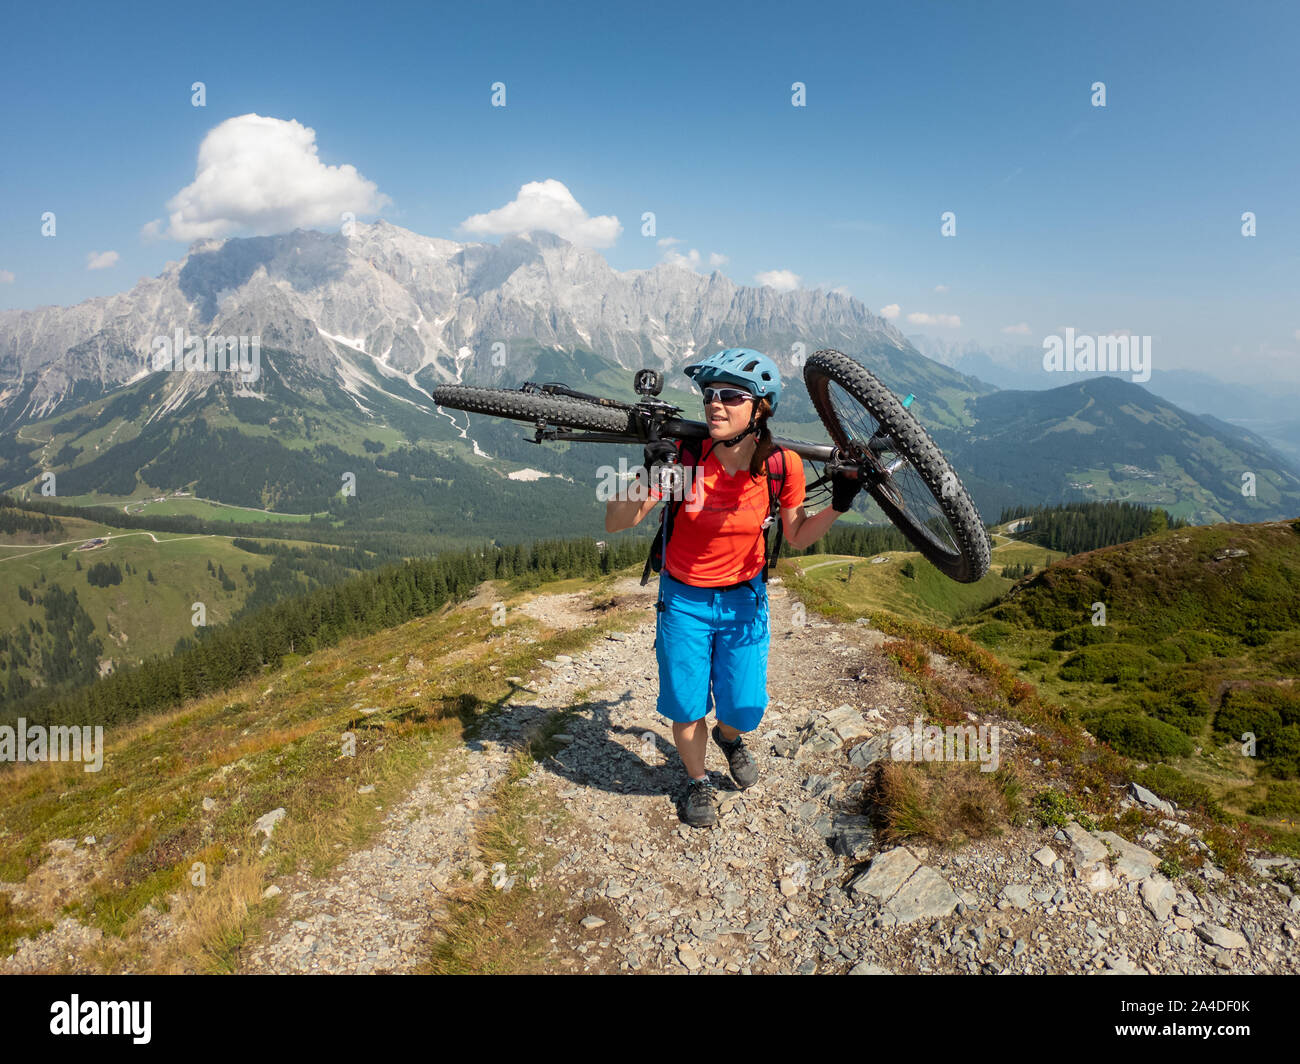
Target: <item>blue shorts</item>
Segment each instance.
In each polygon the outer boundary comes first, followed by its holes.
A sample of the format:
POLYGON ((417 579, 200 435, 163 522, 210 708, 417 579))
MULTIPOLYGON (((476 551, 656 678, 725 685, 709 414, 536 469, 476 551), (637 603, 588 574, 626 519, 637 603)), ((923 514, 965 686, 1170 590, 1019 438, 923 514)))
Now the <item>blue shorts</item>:
POLYGON ((704 718, 712 707, 718 721, 745 733, 758 727, 768 702, 766 685, 770 632, 767 588, 760 573, 738 589, 726 590, 689 586, 662 572, 659 586, 655 645, 659 670, 658 712, 676 722, 686 723, 704 718))

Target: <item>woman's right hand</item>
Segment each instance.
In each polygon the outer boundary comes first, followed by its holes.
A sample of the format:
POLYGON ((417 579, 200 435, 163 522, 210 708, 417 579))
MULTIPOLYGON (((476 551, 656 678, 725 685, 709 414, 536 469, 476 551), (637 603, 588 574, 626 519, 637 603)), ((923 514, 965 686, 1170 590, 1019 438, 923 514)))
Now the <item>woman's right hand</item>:
POLYGON ((651 475, 648 469, 637 469, 635 482, 627 487, 624 497, 609 499, 606 506, 606 532, 613 533, 633 527, 638 524, 656 504, 658 500, 650 495, 651 475))
POLYGON ((654 467, 677 459, 678 449, 672 441, 666 440, 660 440, 646 444, 643 453, 644 466, 647 471, 652 471, 654 467))

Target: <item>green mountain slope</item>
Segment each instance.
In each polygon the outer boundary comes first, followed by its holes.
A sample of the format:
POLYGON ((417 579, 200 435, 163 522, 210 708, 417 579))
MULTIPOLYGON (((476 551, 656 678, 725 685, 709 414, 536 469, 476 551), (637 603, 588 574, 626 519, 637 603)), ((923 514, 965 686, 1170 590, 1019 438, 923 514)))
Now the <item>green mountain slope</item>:
POLYGON ((1047 391, 998 392, 974 398, 970 407, 978 423, 972 433, 935 432, 937 442, 945 448, 982 510, 1000 510, 1002 506, 1072 500, 1119 500, 1159 506, 1196 524, 1274 519, 1300 513, 1300 477, 1285 458, 1246 431, 1186 413, 1138 386, 1104 375, 1047 391))
MULTIPOLYGON (((375 361, 339 346, 337 380, 307 374, 287 352, 265 351, 259 399, 241 397, 225 378, 178 396, 182 382, 158 373, 69 412, 0 434, 0 488, 32 491, 46 472, 56 474, 58 497, 148 498, 178 490, 232 505, 303 514, 328 512, 331 520, 374 536, 435 535, 518 540, 522 513, 534 535, 600 534, 603 512, 594 490, 602 467, 639 463, 639 447, 587 443, 535 445, 527 424, 451 410, 435 411, 426 393, 436 384, 429 366, 409 379, 383 373, 375 361), (356 477, 356 498, 339 495, 347 473, 356 477)), ((987 520, 1008 506, 1090 499, 1115 499, 1157 505, 1194 522, 1275 519, 1300 512, 1300 478, 1284 458, 1252 434, 1212 418, 1193 416, 1124 380, 1102 376, 1039 392, 998 392, 907 350, 882 345, 852 352, 900 395, 915 393, 913 409, 949 457, 987 520)), ((534 381, 558 380, 594 393, 632 400, 631 373, 591 351, 523 348, 512 350, 534 381)), ((824 441, 827 437, 799 379, 790 379, 774 430, 790 438, 824 441)), ((670 369, 663 397, 699 418, 700 401, 677 369, 670 369)), ((510 368, 502 368, 495 378, 471 382, 490 387, 518 386, 510 368)), ((768 348, 781 351, 782 337, 772 336, 768 348)))
POLYGON ((1243 525, 1227 524, 1176 529, 1065 559, 1016 585, 1003 600, 961 626, 972 638, 1013 663, 1046 694, 1075 709, 1092 732, 1129 756, 1167 764, 1208 789, 1230 809, 1274 820, 1300 815, 1300 524, 1300 520, 1243 525))

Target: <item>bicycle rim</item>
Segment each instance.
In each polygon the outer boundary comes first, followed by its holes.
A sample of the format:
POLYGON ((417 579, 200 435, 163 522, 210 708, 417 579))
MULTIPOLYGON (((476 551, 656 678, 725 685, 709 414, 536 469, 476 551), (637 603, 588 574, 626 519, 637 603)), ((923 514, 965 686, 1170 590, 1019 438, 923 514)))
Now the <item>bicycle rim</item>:
POLYGON ((863 462, 871 472, 866 489, 884 513, 935 566, 955 580, 971 583, 984 575, 988 566, 988 540, 973 503, 932 439, 898 400, 871 372, 838 351, 817 351, 805 367, 805 378, 811 398, 837 447, 852 460, 863 462))
POLYGON ((886 512, 891 508, 901 515, 919 532, 925 534, 936 549, 955 558, 962 556, 958 533, 926 482, 907 455, 898 451, 896 447, 867 446, 878 435, 890 436, 888 432, 854 396, 832 380, 828 385, 828 399, 847 435, 842 447, 855 460, 866 459, 877 471, 880 478, 870 489, 872 495, 886 512))

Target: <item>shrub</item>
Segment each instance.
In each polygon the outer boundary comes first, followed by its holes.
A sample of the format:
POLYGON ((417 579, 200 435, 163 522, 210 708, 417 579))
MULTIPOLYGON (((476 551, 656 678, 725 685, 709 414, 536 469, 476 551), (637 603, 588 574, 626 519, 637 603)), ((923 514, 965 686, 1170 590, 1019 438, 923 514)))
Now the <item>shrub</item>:
POLYGON ((1146 761, 1155 761, 1190 755, 1194 748, 1192 741, 1185 733, 1166 723, 1136 713, 1112 712, 1101 717, 1091 729, 1096 737, 1127 756, 1146 761))
POLYGON ((972 639, 988 648, 995 648, 1000 645, 1017 630, 1006 622, 993 620, 986 622, 973 629, 969 634, 972 639))
POLYGON ((924 646, 910 639, 886 641, 881 647, 882 653, 896 662, 904 672, 919 676, 929 675, 931 671, 929 664, 929 654, 924 646))
POLYGON ((1093 830, 1096 826, 1095 821, 1085 811, 1077 799, 1071 795, 1048 787, 1036 795, 1032 804, 1032 814, 1042 825, 1063 828, 1072 818, 1087 830, 1093 830))
POLYGON ((1116 709, 1137 713, 1165 722, 1195 738, 1200 736, 1212 709, 1205 694, 1194 680, 1189 683, 1185 677, 1179 677, 1182 689, 1170 692, 1158 688, 1138 691, 1116 709))
POLYGON ((1004 826, 1018 820, 1020 780, 1007 765, 992 774, 968 771, 966 767, 948 763, 920 763, 914 766, 885 761, 866 797, 867 806, 883 824, 880 838, 890 844, 916 837, 925 838, 946 846, 961 844, 965 840, 1001 834, 1004 826))
POLYGON ((1115 641, 1118 637, 1113 627, 1088 623, 1070 628, 1056 636, 1051 645, 1055 650, 1076 650, 1084 646, 1115 641))
POLYGON ((1229 704, 1225 701, 1225 705, 1215 714, 1213 728, 1215 738, 1220 741, 1240 741, 1244 733, 1253 733, 1257 739, 1262 739, 1279 731, 1283 725, 1280 716, 1275 710, 1261 707, 1229 704))
POLYGON ((1259 753, 1268 759, 1267 768, 1270 775, 1282 779, 1292 779, 1300 776, 1300 725, 1289 724, 1284 726, 1265 743, 1261 744, 1259 753))
POLYGON ((1015 603, 1004 603, 990 610, 990 615, 993 619, 1004 621, 1018 627, 1030 627, 1029 617, 1023 608, 1015 603))
POLYGON ((1267 760, 1269 773, 1278 778, 1290 778, 1300 775, 1300 693, 1291 687, 1274 684, 1256 684, 1251 686, 1233 688, 1225 694, 1221 708, 1215 713, 1213 726, 1216 740, 1239 742, 1244 733, 1252 733, 1257 738, 1257 755, 1267 760))
POLYGON ((1151 766, 1135 774, 1135 781, 1159 796, 1181 807, 1199 809, 1213 815, 1218 809, 1217 801, 1208 787, 1191 779, 1170 766, 1161 764, 1151 766))
POLYGON ((1215 634, 1202 632, 1182 632, 1150 647, 1149 652, 1160 660, 1172 663, 1195 662, 1211 657, 1230 657, 1236 649, 1232 640, 1215 634))
POLYGON ((1121 683, 1144 679, 1153 664, 1152 659, 1142 650, 1129 646, 1105 644, 1083 648, 1061 664, 1060 675, 1062 679, 1076 682, 1087 681, 1105 683, 1121 683))
POLYGON ((1266 798, 1249 806, 1247 812, 1251 815, 1275 819, 1291 819, 1300 818, 1300 783, 1288 781, 1286 782, 1274 782, 1269 785, 1266 798))

